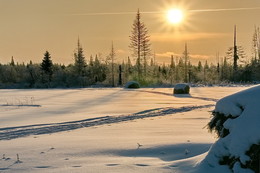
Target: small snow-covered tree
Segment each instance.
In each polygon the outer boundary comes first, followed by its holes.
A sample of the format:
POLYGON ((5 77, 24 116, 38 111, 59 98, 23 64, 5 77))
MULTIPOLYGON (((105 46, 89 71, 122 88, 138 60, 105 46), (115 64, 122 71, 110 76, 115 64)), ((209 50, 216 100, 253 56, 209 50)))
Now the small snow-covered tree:
POLYGON ((215 109, 213 113, 213 117, 209 123, 208 128, 212 131, 216 132, 219 138, 213 146, 204 160, 201 164, 205 166, 217 167, 226 166, 230 169, 230 172, 239 173, 260 173, 260 137, 259 133, 260 129, 259 123, 260 121, 259 110, 260 87, 257 86, 223 98, 217 102, 215 109))

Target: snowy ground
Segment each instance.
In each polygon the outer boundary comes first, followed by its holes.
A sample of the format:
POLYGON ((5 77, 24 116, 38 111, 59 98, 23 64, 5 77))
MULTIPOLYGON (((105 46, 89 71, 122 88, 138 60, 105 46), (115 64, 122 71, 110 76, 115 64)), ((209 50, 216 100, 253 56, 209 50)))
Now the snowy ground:
POLYGON ((191 96, 176 97, 172 95, 172 89, 166 88, 128 90, 119 88, 115 89, 75 89, 33 90, 0 90, 0 172, 87 172, 91 173, 118 172, 130 173, 134 172, 143 173, 147 172, 152 173, 164 172, 187 173, 193 171, 193 166, 203 158, 215 140, 215 136, 209 133, 205 126, 209 122, 211 115, 209 111, 213 110, 216 101, 225 96, 246 89, 245 87, 200 87, 191 89, 191 96), (20 157, 17 162, 17 153, 20 157))

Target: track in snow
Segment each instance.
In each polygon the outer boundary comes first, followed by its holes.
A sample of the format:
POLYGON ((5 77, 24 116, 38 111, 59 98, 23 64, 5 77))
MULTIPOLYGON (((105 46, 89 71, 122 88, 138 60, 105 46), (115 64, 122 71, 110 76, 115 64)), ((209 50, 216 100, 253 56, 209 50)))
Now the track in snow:
POLYGON ((166 115, 184 112, 188 112, 197 109, 208 108, 214 106, 213 104, 207 104, 209 105, 197 106, 192 106, 177 108, 170 107, 153 109, 140 112, 128 115, 114 116, 107 116, 87 119, 76 121, 65 122, 61 123, 45 124, 39 124, 24 126, 23 126, 0 128, 0 140, 9 140, 17 138, 26 137, 24 136, 37 135, 48 134, 66 131, 73 130, 81 128, 97 126, 108 124, 118 123, 123 122, 146 118, 162 116, 166 116, 166 115))

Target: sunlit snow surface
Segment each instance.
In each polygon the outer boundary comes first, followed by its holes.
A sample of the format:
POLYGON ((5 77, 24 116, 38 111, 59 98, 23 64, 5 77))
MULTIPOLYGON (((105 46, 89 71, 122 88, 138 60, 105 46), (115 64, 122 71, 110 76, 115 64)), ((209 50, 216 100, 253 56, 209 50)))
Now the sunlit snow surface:
POLYGON ((214 135, 209 133, 205 127, 211 117, 211 113, 217 100, 223 97, 245 89, 245 87, 199 87, 191 89, 191 95, 173 96, 173 88, 152 88, 133 90, 119 88, 113 89, 64 89, 42 90, 0 90, 0 172, 91 172, 122 172, 126 173, 135 172, 143 173, 173 172, 186 173, 196 171, 195 167, 198 162, 204 158, 206 153, 215 141, 214 135), (20 157, 17 163, 17 153, 20 157))

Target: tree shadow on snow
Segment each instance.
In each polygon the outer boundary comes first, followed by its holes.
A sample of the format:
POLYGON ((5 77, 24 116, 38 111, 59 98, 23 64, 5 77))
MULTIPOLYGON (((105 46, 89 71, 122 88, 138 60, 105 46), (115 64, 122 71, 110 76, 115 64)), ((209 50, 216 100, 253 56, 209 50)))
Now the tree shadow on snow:
POLYGON ((169 96, 173 97, 172 96, 179 98, 189 98, 202 100, 209 101, 217 102, 218 100, 218 99, 203 97, 199 97, 193 96, 189 94, 176 94, 166 93, 158 91, 150 91, 142 90, 138 90, 138 92, 143 92, 162 95, 169 96))
POLYGON ((102 153, 115 155, 127 157, 145 157, 158 158, 164 161, 173 161, 185 159, 200 155, 208 151, 210 148, 212 144, 206 143, 186 143, 184 144, 168 145, 149 148, 145 148, 145 146, 142 148, 123 150, 110 150, 102 152, 102 153))

